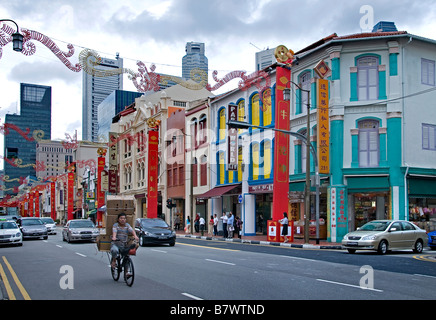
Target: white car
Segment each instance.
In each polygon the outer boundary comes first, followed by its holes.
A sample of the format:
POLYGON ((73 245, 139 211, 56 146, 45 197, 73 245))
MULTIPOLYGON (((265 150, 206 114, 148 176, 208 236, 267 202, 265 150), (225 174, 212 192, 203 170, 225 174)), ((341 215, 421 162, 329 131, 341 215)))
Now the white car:
POLYGON ((23 240, 22 234, 20 230, 15 221, 11 220, 2 220, 4 221, 0 221, 0 245, 9 244, 15 244, 21 247, 23 243, 22 239, 23 240))
POLYGON ((53 220, 52 218, 48 217, 42 217, 41 219, 44 224, 45 224, 47 228, 48 234, 56 234, 56 224, 53 220))

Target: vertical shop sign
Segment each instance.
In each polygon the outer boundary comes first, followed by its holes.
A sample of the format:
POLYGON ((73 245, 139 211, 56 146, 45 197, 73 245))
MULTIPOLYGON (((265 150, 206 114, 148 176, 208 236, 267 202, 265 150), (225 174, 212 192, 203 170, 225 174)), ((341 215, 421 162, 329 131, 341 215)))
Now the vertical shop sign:
POLYGON ((159 133, 158 129, 149 129, 148 132, 149 137, 148 154, 148 183, 147 194, 148 192, 147 201, 147 218, 157 218, 158 196, 158 140, 159 133))
POLYGON ((117 133, 111 132, 109 134, 109 189, 109 193, 117 194, 118 190, 118 160, 117 156, 118 152, 117 133))
MULTIPOLYGON (((237 171, 238 169, 238 130, 234 127, 229 127, 228 132, 228 146, 227 150, 228 158, 228 170, 237 171)), ((228 104, 228 121, 238 121, 238 106, 234 104, 228 104)))
POLYGON ((317 104, 318 108, 317 115, 317 126, 318 130, 317 139, 317 150, 319 169, 319 173, 325 174, 329 174, 329 138, 330 134, 329 129, 329 101, 328 84, 328 80, 322 79, 316 79, 317 87, 317 104))
POLYGON ((69 172, 68 174, 67 187, 67 204, 68 220, 70 220, 74 218, 73 216, 74 204, 74 172, 69 172))
POLYGON ((51 210, 51 218, 54 220, 56 220, 56 199, 55 186, 55 182, 51 182, 50 185, 50 190, 51 194, 50 198, 51 210))
MULTIPOLYGON (((274 142, 274 164, 273 197, 273 220, 280 220, 283 216, 283 212, 288 212, 289 173, 289 153, 290 135, 280 132, 276 132, 274 142)), ((291 72, 290 69, 282 67, 277 67, 276 72, 276 92, 275 119, 276 129, 290 131, 290 102, 284 100, 283 91, 285 88, 289 88, 291 72)))

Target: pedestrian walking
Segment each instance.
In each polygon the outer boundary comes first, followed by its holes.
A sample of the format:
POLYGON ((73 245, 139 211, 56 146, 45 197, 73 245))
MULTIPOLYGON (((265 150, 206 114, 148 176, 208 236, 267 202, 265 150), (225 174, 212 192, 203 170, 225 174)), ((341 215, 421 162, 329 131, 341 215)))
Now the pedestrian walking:
POLYGON ((222 220, 223 228, 223 237, 226 238, 228 237, 227 224, 228 218, 225 212, 224 211, 222 217, 219 218, 222 220))
POLYGON ((196 233, 200 232, 199 231, 199 223, 200 217, 198 213, 197 213, 196 217, 194 221, 194 228, 196 233))
POLYGON ((234 230, 234 215, 233 217, 232 212, 229 212, 229 216, 227 221, 228 237, 229 238, 233 238, 234 230))
POLYGON ((213 226, 213 231, 214 236, 217 236, 218 234, 218 224, 219 220, 216 214, 214 214, 213 223, 214 223, 213 226))
POLYGON ((191 221, 190 223, 190 218, 191 217, 187 216, 185 228, 185 233, 189 233, 190 231, 190 227, 191 221))
POLYGON ((238 217, 240 216, 236 216, 235 219, 235 232, 237 235, 239 239, 241 239, 242 233, 242 229, 243 221, 238 217))
POLYGON ((202 237, 204 235, 205 225, 205 219, 202 217, 200 217, 199 220, 199 227, 201 234, 202 237))
POLYGON ((211 235, 212 235, 213 232, 214 222, 213 216, 211 214, 210 219, 208 225, 208 234, 211 235))
POLYGON ((287 214, 285 211, 283 214, 283 219, 279 220, 279 222, 282 226, 282 231, 281 235, 284 237, 284 241, 285 243, 288 242, 288 236, 287 238, 288 232, 288 219, 287 214))

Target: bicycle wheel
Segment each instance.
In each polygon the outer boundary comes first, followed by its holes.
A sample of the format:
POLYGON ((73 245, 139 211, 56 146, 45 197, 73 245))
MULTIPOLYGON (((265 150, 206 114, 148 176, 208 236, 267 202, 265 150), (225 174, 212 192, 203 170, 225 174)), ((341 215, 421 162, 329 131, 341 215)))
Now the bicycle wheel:
POLYGON ((126 257, 124 261, 124 279, 126 283, 128 286, 132 286, 134 281, 134 268, 132 260, 128 257, 126 257))
POLYGON ((115 281, 118 281, 120 276, 121 270, 121 266, 119 257, 118 259, 117 257, 115 269, 111 267, 111 272, 112 276, 115 281))

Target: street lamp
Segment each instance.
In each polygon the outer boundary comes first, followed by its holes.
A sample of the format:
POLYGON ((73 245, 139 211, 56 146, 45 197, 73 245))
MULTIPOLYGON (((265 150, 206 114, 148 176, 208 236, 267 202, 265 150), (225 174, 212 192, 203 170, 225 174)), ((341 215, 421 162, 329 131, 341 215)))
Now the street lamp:
POLYGON ((19 28, 16 22, 10 19, 0 19, 0 22, 6 22, 6 21, 14 23, 17 29, 15 33, 12 34, 13 50, 19 52, 21 52, 23 48, 23 41, 24 37, 19 32, 19 28))

